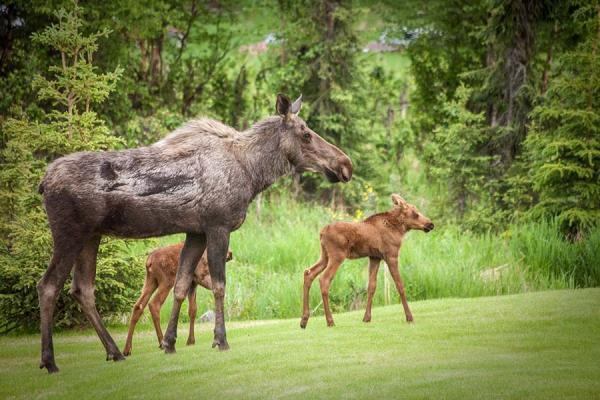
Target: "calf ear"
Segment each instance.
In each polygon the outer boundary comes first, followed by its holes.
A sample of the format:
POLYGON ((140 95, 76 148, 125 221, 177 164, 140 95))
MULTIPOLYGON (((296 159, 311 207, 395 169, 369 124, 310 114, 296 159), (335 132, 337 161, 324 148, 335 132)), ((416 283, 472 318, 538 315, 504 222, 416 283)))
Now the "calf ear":
POLYGON ((291 113, 296 114, 300 111, 302 104, 302 94, 300 94, 299 98, 295 100, 291 106, 291 113))
POLYGON ((277 95, 276 106, 276 113, 282 116, 286 116, 290 113, 291 107, 291 102, 289 98, 285 95, 281 93, 277 95))
POLYGON ((391 196, 393 204, 396 206, 400 207, 404 207, 406 203, 406 202, 400 195, 396 194, 392 194, 391 196))

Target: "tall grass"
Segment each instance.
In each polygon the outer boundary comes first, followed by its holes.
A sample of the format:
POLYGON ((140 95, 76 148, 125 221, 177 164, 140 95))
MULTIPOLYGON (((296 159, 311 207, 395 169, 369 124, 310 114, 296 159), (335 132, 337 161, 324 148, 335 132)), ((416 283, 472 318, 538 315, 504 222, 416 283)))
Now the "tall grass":
MULTIPOLYGON (((428 234, 418 231, 409 232, 400 253, 400 268, 409 300, 449 297, 470 297, 516 293, 549 289, 600 286, 600 229, 593 230, 582 242, 571 243, 562 239, 555 223, 548 223, 515 226, 503 234, 488 233, 483 235, 463 231, 456 226, 436 223, 436 229, 428 234)), ((349 216, 337 214, 322 206, 297 202, 283 196, 264 203, 259 216, 253 205, 242 228, 232 234, 230 246, 235 257, 227 266, 227 311, 229 319, 253 319, 286 318, 300 316, 302 297, 303 271, 319 259, 319 229, 337 219, 350 220, 349 216)), ((329 291, 334 312, 363 308, 366 301, 367 259, 344 262, 337 274, 329 291)), ((383 262, 378 279, 378 287, 374 300, 374 305, 384 305, 398 302, 398 295, 383 262)), ((318 279, 311 290, 311 306, 317 314, 322 311, 318 279)), ((207 290, 199 290, 200 308, 212 306, 212 296, 207 290)), ((180 235, 161 239, 157 245, 183 240, 180 235)), ((135 252, 148 250, 138 244, 135 252)), ((170 306, 162 310, 168 315, 170 306)))

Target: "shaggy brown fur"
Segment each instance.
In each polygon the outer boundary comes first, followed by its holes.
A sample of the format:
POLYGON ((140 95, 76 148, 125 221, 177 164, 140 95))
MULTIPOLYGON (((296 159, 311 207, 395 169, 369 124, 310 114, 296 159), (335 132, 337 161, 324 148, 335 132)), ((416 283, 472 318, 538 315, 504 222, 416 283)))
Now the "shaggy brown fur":
MULTIPOLYGON (((160 349, 163 336, 160 324, 160 310, 175 282, 176 274, 179 263, 180 255, 184 242, 176 244, 167 246, 154 250, 148 257, 146 263, 146 275, 141 295, 133 307, 128 334, 123 353, 126 357, 131 354, 132 338, 135 327, 147 304, 148 305, 156 332, 160 349), (157 292, 150 302, 150 298, 155 291, 157 292)), ((190 322, 187 346, 195 343, 194 325, 197 311, 196 294, 197 284, 212 291, 212 284, 210 278, 207 255, 205 251, 194 272, 193 284, 188 294, 188 313, 190 322)), ((232 260, 232 253, 228 250, 227 261, 232 260)))
POLYGON ((405 234, 412 229, 422 230, 428 232, 434 228, 433 223, 419 212, 416 207, 406 202, 399 195, 393 194, 392 198, 394 206, 392 210, 371 216, 361 222, 356 223, 346 222, 336 222, 323 228, 320 235, 321 249, 321 256, 318 262, 304 272, 303 315, 300 324, 301 328, 305 328, 309 318, 309 293, 312 282, 321 272, 320 285, 327 324, 331 327, 334 323, 329 306, 329 288, 333 277, 344 260, 369 257, 369 278, 367 306, 363 321, 370 322, 372 301, 376 286, 377 272, 382 259, 386 262, 401 298, 407 321, 412 322, 413 318, 406 300, 404 286, 398 270, 398 255, 405 234))

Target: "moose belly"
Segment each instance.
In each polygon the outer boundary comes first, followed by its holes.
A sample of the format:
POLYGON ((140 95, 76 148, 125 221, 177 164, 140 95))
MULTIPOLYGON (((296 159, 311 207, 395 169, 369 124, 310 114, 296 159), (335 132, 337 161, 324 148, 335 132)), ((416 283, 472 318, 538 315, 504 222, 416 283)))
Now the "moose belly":
POLYGON ((355 246, 350 248, 348 254, 347 258, 352 259, 356 259, 360 258, 369 257, 382 258, 381 252, 377 248, 373 248, 368 246, 355 246))
POLYGON ((143 205, 127 204, 114 204, 110 206, 101 225, 100 232, 121 237, 138 238, 161 236, 175 233, 186 232, 200 231, 198 216, 185 210, 174 208, 161 208, 149 204, 143 205))

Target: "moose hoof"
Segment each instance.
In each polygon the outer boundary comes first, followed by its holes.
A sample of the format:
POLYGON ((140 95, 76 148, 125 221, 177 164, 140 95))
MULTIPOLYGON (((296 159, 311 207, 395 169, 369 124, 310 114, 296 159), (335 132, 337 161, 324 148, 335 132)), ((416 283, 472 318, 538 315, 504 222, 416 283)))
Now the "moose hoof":
POLYGON ((118 362, 116 361, 121 361, 125 360, 125 359, 124 355, 119 352, 114 352, 116 353, 107 353, 106 360, 107 361, 113 361, 118 362))
POLYGON ((303 330, 304 329, 306 328, 308 320, 308 318, 304 317, 301 319, 300 326, 303 330))
POLYGON ((407 316, 406 319, 407 323, 412 324, 414 321, 412 316, 407 316))
POLYGON ((186 345, 191 346, 189 345, 194 345, 195 343, 195 339, 188 339, 186 343, 186 345))
POLYGON ((59 371, 59 369, 54 362, 46 362, 42 361, 39 366, 40 369, 46 368, 48 373, 51 374, 60 372, 59 371))
POLYGON ((330 327, 334 327, 335 325, 333 320, 331 321, 327 321, 327 326, 330 327))
POLYGON ((175 344, 169 344, 165 342, 163 342, 162 345, 163 351, 164 349, 165 354, 172 354, 176 353, 175 344))
POLYGON ((226 340, 220 341, 216 339, 213 341, 212 348, 214 348, 218 346, 218 349, 221 351, 226 351, 230 348, 226 340))
POLYGON ((363 322, 367 323, 371 322, 371 317, 369 316, 367 317, 366 315, 363 319, 363 322))
POLYGON ((123 356, 127 357, 131 355, 131 350, 124 350, 123 352, 123 356))

